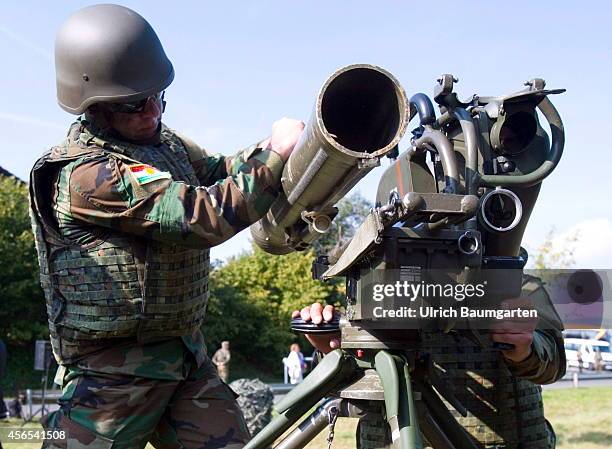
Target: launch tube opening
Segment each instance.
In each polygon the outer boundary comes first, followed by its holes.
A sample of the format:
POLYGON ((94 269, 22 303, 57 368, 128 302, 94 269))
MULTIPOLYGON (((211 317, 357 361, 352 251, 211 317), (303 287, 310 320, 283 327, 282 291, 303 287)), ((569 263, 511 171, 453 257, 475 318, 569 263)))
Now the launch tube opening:
POLYGON ((283 169, 281 181, 283 191, 274 202, 266 215, 256 225, 251 225, 251 232, 256 243, 267 252, 274 254, 286 254, 295 250, 301 250, 331 227, 331 220, 337 211, 333 206, 361 179, 371 170, 379 164, 379 160, 394 149, 406 130, 408 113, 408 106, 404 90, 396 79, 382 68, 366 64, 355 64, 341 68, 328 77, 318 93, 313 112, 301 136, 283 169))
POLYGON ((405 112, 398 107, 403 104, 402 92, 398 91, 397 85, 385 74, 372 68, 354 68, 340 74, 331 81, 323 93, 321 100, 321 115, 323 126, 338 144, 349 150, 362 153, 374 153, 390 145, 396 137, 405 112))

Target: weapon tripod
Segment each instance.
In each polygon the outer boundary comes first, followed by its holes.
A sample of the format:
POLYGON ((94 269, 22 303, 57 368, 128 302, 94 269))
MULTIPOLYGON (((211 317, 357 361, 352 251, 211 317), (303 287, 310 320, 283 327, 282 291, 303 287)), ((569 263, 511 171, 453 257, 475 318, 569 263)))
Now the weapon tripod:
POLYGON ((246 445, 245 449, 268 448, 315 405, 320 404, 276 445, 275 449, 301 449, 326 427, 330 426, 330 437, 333 437, 333 427, 338 417, 360 418, 360 426, 366 427, 358 444, 360 448, 376 448, 391 447, 401 449, 422 449, 424 445, 421 434, 437 449, 476 449, 477 447, 446 407, 434 388, 465 417, 466 411, 443 380, 438 375, 429 357, 418 349, 418 340, 396 331, 386 333, 384 343, 370 332, 344 323, 342 327, 343 337, 342 347, 327 354, 314 370, 277 405, 278 416, 246 445), (381 416, 385 417, 387 425, 381 428, 381 416), (344 336, 349 334, 359 337, 352 340, 344 336), (374 431, 376 435, 368 435, 368 430, 374 431))

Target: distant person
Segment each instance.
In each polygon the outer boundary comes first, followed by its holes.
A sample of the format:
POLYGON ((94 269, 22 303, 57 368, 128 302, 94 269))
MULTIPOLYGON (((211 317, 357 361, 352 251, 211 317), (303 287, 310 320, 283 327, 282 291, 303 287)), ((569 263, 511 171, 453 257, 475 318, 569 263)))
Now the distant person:
POLYGON ((216 365, 218 374, 223 381, 227 383, 229 378, 229 363, 231 358, 230 349, 230 341, 223 341, 220 349, 216 351, 211 361, 216 365))
POLYGON ((577 352, 577 357, 578 367, 579 373, 582 373, 583 365, 582 353, 579 349, 577 352))
POLYGON ((6 346, 2 340, 0 340, 0 420, 8 419, 8 411, 6 405, 4 401, 3 393, 1 384, 6 372, 7 356, 7 350, 6 346))
POLYGON ((290 346, 290 352, 286 359, 285 363, 288 370, 288 374, 289 378, 291 384, 296 384, 300 383, 303 379, 303 372, 306 367, 303 354, 301 352, 299 344, 295 343, 290 346))
POLYGON ((602 371, 603 367, 603 358, 601 354, 600 348, 596 348, 596 350, 594 356, 594 363, 596 372, 599 373, 602 371))
POLYGON ((23 409, 23 405, 26 403, 27 399, 26 395, 22 392, 18 392, 17 398, 10 401, 8 405, 9 417, 14 418, 20 419, 24 419, 23 409))

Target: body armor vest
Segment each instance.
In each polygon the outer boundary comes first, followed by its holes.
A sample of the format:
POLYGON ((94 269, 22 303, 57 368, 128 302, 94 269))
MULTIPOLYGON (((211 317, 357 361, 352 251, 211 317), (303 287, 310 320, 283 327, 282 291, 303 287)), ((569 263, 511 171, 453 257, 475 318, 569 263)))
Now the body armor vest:
POLYGON ((181 140, 171 131, 162 128, 160 145, 144 146, 105 141, 95 137, 87 139, 87 144, 78 139, 83 125, 75 124, 71 129, 68 140, 62 145, 54 148, 37 161, 31 173, 30 196, 33 227, 39 259, 41 283, 45 294, 53 352, 59 363, 70 364, 86 354, 118 341, 151 341, 191 334, 201 326, 208 298, 209 251, 159 242, 109 229, 88 225, 78 226, 79 242, 89 242, 76 244, 58 224, 54 217, 50 195, 51 180, 70 162, 102 154, 133 163, 144 163, 171 174, 174 181, 181 181, 191 185, 200 185, 189 159, 187 150, 181 140))
POLYGON ((545 419, 541 394, 541 387, 523 379, 512 376, 498 351, 484 349, 466 338, 456 335, 422 333, 423 348, 445 372, 443 377, 452 387, 455 395, 468 411, 467 417, 463 417, 448 403, 447 407, 465 430, 485 448, 498 447, 517 449, 552 449, 554 445, 554 433, 545 419))

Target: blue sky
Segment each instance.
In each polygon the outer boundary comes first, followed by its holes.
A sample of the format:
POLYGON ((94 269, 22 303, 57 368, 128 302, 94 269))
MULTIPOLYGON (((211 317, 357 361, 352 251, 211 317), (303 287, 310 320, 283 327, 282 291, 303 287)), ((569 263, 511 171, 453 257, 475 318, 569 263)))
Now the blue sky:
MULTIPOLYGON (((501 2, 318 1, 196 2, 127 1, 118 2, 139 12, 153 25, 175 67, 176 79, 167 91, 168 106, 164 122, 191 137, 212 152, 231 153, 267 135, 274 120, 286 116, 308 120, 318 88, 333 70, 351 63, 376 63, 397 76, 409 95, 421 91, 431 94, 435 80, 441 73, 452 73, 460 79, 456 89, 463 98, 472 94, 499 95, 520 89, 524 80, 542 76, 551 88, 566 88, 568 93, 552 98, 567 127, 565 154, 558 168, 544 185, 523 242, 534 248, 554 225, 559 240, 578 229, 581 246, 575 256, 580 265, 612 268, 612 202, 610 198, 612 158, 607 107, 612 103, 611 2, 529 2, 523 1, 501 2)), ((0 165, 25 179, 33 162, 45 149, 61 140, 72 117, 60 109, 55 100, 53 49, 55 32, 71 12, 95 2, 79 1, 45 2, 4 2, 0 19, 0 51, 3 69, 0 73, 0 165)), ((247 232, 212 251, 212 257, 223 258, 249 247, 247 232)), ((382 170, 378 168, 356 187, 371 200, 382 170)), ((409 139, 403 139, 401 149, 406 149, 409 139)))

